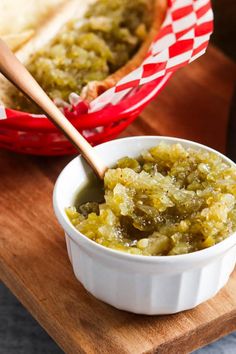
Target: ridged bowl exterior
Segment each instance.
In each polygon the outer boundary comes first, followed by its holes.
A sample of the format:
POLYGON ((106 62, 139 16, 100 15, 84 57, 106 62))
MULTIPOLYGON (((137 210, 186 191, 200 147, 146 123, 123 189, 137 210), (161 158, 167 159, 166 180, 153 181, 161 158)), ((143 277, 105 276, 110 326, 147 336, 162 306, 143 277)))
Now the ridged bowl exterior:
MULTIPOLYGON (((68 254, 76 277, 90 293, 99 299, 119 309, 141 314, 153 315, 162 314, 170 314, 193 308, 214 296, 227 282, 235 266, 236 260, 236 233, 220 243, 207 249, 190 254, 177 256, 153 257, 147 257, 131 255, 108 249, 95 243, 78 232, 70 223, 65 214, 64 208, 73 203, 73 194, 86 179, 89 169, 79 157, 71 162, 62 172, 57 182, 54 193, 54 207, 58 219, 65 231, 68 254)), ((128 146, 130 156, 136 156, 143 150, 155 145, 162 140, 166 140, 170 143, 180 142, 184 145, 207 148, 198 144, 173 138, 153 137, 136 137, 138 138, 122 139, 101 145, 97 149, 108 165, 112 163, 120 157, 126 155, 128 146)))
POLYGON ((158 314, 170 314, 194 308, 198 305, 214 296, 227 282, 230 275, 234 268, 236 259, 236 247, 234 247, 204 265, 200 263, 196 263, 189 269, 183 270, 176 267, 170 271, 169 267, 158 267, 158 264, 147 269, 136 269, 135 263, 131 265, 127 262, 123 260, 119 262, 115 263, 110 262, 104 258, 97 258, 95 254, 89 254, 84 248, 77 244, 66 234, 66 240, 69 257, 76 277, 83 285, 85 289, 99 299, 119 309, 141 314, 155 315, 158 314))

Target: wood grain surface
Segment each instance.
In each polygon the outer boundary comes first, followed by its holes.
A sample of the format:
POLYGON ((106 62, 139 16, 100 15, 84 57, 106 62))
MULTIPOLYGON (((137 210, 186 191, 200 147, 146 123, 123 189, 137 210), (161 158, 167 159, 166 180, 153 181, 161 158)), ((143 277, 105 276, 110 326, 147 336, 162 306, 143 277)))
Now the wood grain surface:
MULTIPOLYGON (((117 310, 97 300, 87 293, 75 278, 68 259, 62 230, 57 223, 52 210, 52 197, 53 185, 59 172, 72 157, 50 158, 23 156, 1 150, 0 157, 1 182, 0 187, 0 277, 4 282, 67 354, 88 353, 166 353, 170 354, 187 353, 208 343, 236 329, 236 273, 234 272, 227 285, 216 297, 193 310, 170 316, 139 316, 117 310)), ((206 56, 176 73, 159 97, 143 112, 142 117, 126 130, 123 136, 131 135, 158 134, 184 137, 205 143, 222 151, 225 149, 228 110, 236 72, 236 65, 212 47, 206 56)))

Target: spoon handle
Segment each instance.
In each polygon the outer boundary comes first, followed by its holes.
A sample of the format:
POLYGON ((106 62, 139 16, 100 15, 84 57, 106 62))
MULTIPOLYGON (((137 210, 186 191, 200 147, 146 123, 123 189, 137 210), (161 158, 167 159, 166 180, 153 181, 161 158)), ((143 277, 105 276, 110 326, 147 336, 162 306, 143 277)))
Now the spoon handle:
POLYGON ((10 50, 4 42, 0 38, 0 72, 30 99, 36 103, 47 115, 52 122, 59 128, 61 129, 64 134, 75 146, 81 153, 95 172, 102 179, 106 170, 106 167, 93 148, 68 120, 47 95, 36 81, 24 66, 10 50))

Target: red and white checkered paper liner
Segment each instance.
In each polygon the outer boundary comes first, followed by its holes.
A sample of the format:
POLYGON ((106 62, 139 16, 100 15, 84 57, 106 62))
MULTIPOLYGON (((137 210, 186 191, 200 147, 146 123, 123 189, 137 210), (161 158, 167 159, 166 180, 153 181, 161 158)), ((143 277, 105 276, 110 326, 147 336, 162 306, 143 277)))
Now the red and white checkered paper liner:
MULTIPOLYGON (((110 103, 115 105, 123 99, 130 91, 138 86, 146 84, 157 78, 165 78, 168 73, 172 72, 196 59, 200 56, 205 53, 213 27, 213 16, 210 0, 172 0, 170 5, 164 22, 156 40, 151 46, 149 54, 140 67, 123 78, 113 87, 92 102, 90 108, 90 113, 101 109, 110 103)), ((156 94, 155 88, 152 94, 156 94)), ((131 106, 129 110, 134 109, 131 106)))
MULTIPOLYGON (((131 113, 138 110, 139 107, 144 107, 146 102, 149 102, 162 88, 173 72, 193 61, 205 53, 213 27, 213 15, 210 0, 170 0, 166 16, 160 31, 156 39, 151 46, 144 61, 141 66, 124 77, 113 87, 91 102, 89 106, 81 102, 79 96, 75 94, 70 94, 70 101, 72 109, 74 115, 98 112, 112 105, 115 113, 131 113), (129 105, 121 104, 131 96, 134 96, 140 87, 146 86, 155 81, 157 85, 150 85, 151 89, 148 93, 144 90, 144 94, 140 97, 138 101, 134 99, 131 104, 129 99, 129 105)), ((0 120, 13 119, 19 120, 24 117, 42 120, 43 116, 19 112, 0 106, 0 120)), ((67 114, 69 109, 66 109, 67 114)))

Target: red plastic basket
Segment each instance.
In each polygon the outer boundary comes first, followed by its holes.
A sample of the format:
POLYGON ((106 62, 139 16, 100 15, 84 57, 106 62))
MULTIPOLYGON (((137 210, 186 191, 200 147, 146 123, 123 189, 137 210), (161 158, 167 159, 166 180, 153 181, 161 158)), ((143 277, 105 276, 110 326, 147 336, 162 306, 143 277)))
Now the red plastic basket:
MULTIPOLYGON (((113 139, 132 123, 150 101, 162 90, 174 71, 194 60, 205 52, 212 29, 212 14, 210 0, 174 0, 169 2, 169 6, 166 17, 158 37, 154 42, 145 60, 141 66, 121 80, 115 87, 106 92, 97 99, 92 109, 84 101, 64 110, 66 116, 91 144, 95 145, 113 139)), ((72 154, 76 152, 72 145, 46 117, 31 114, 0 107, 0 147, 22 153, 38 155, 59 155, 72 154)))
MULTIPOLYGON (((170 76, 170 73, 164 79, 154 81, 147 85, 140 87, 135 94, 122 100, 120 104, 116 106, 110 105, 97 112, 91 113, 86 113, 87 107, 82 103, 70 111, 65 109, 65 115, 72 123, 92 145, 96 145, 114 138, 118 135, 130 124, 134 121, 144 108, 153 98, 153 91, 159 84, 159 89, 163 88, 170 76), (152 96, 141 105, 131 111, 127 111, 130 106, 134 106, 137 103, 145 96, 151 95, 152 96)), ((38 155, 62 155, 75 153, 76 151, 72 145, 49 120, 43 117, 35 119, 31 117, 26 113, 10 110, 11 114, 8 119, 2 120, 0 126, 0 147, 22 153, 38 155)))

